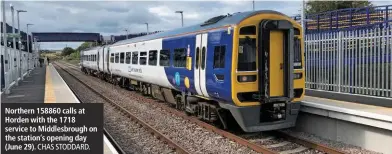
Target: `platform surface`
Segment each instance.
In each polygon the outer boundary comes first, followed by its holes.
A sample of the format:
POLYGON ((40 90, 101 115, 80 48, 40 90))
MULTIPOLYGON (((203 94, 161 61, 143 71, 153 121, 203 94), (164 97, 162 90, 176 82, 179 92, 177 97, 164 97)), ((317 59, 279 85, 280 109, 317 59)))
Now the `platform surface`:
POLYGON ((39 103, 44 102, 45 90, 45 76, 46 68, 44 65, 43 67, 39 67, 32 70, 29 76, 25 76, 24 80, 23 81, 19 81, 19 85, 15 86, 10 89, 10 94, 7 95, 3 93, 1 96, 1 102, 4 103, 39 103))
POLYGON ((383 107, 370 105, 361 104, 353 102, 348 102, 316 97, 305 96, 302 104, 301 111, 320 115, 324 116, 352 122, 357 123, 363 124, 375 127, 383 128, 388 130, 392 130, 392 108, 383 107))
MULTIPOLYGON (((80 102, 53 66, 50 64, 45 66, 36 68, 31 72, 30 76, 26 76, 23 81, 20 81, 19 85, 10 89, 11 93, 9 95, 3 94, 1 96, 1 103, 80 103, 80 102)), ((104 134, 104 154, 119 154, 115 148, 104 134)))

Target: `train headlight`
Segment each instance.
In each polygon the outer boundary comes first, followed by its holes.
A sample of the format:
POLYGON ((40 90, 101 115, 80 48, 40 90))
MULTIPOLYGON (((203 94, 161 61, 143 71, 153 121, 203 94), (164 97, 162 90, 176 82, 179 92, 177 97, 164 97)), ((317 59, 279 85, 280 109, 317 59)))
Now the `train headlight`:
POLYGON ((256 75, 239 75, 237 78, 238 81, 241 82, 252 82, 256 81, 256 75))
POLYGON ((302 73, 294 73, 294 77, 292 78, 297 79, 301 79, 302 77, 302 73))

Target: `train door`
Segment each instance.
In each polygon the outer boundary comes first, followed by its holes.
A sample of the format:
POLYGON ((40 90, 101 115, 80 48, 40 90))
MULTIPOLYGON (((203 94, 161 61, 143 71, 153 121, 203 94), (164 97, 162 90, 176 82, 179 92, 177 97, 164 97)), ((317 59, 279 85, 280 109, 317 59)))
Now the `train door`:
POLYGON ((97 52, 97 56, 96 63, 98 72, 100 72, 99 62, 101 58, 100 57, 100 53, 98 48, 97 52))
POLYGON ((194 80, 195 88, 197 93, 202 96, 209 97, 206 88, 206 69, 207 49, 207 45, 208 33, 204 33, 206 34, 200 34, 196 35, 196 45, 195 56, 194 75, 194 80))
POLYGON ((102 65, 102 69, 103 73, 105 70, 105 66, 104 68, 105 64, 104 65, 105 57, 105 47, 102 48, 102 54, 101 52, 102 58, 101 57, 102 61, 101 63, 102 65))
POLYGON ((291 23, 287 21, 283 20, 265 20, 260 23, 259 38, 259 42, 260 46, 259 51, 259 76, 261 80, 259 80, 259 89, 265 102, 274 101, 288 101, 292 98, 293 88, 293 75, 292 77, 293 69, 293 42, 294 38, 293 31, 293 27, 291 23))
POLYGON ((110 59, 110 47, 108 47, 106 53, 106 60, 107 68, 107 72, 110 73, 110 67, 109 69, 110 59))
POLYGON ((2 90, 5 86, 5 82, 4 69, 4 62, 3 55, 1 55, 1 69, 0 67, 1 71, 1 92, 2 90))

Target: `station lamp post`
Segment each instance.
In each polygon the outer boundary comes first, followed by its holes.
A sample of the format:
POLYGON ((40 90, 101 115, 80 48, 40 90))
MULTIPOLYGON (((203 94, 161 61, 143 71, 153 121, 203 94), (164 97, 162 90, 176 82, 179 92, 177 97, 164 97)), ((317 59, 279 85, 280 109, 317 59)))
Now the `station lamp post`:
POLYGON ((30 46, 29 31, 29 26, 30 26, 34 25, 29 23, 25 25, 27 26, 27 30, 27 32, 26 30, 27 36, 27 49, 29 60, 27 62, 28 65, 27 68, 30 69, 30 61, 32 61, 32 58, 31 60, 32 57, 30 59, 30 54, 31 56, 30 51, 30 46))
POLYGON ((28 12, 24 10, 17 10, 17 17, 18 33, 19 35, 18 40, 19 56, 19 74, 22 81, 23 79, 22 63, 21 57, 22 59, 21 43, 21 37, 20 22, 19 13, 24 12, 28 12))
POLYGON ((180 13, 181 14, 181 18, 182 28, 184 26, 183 23, 183 11, 177 11, 174 13, 180 13))
POLYGON ((11 18, 12 24, 12 36, 13 42, 12 46, 14 50, 15 51, 11 52, 12 60, 11 58, 10 62, 12 69, 11 75, 12 75, 11 79, 15 81, 15 85, 18 85, 17 78, 18 75, 15 73, 17 73, 19 68, 15 66, 16 64, 17 66, 17 61, 13 60, 16 59, 17 59, 16 56, 16 43, 15 34, 16 32, 14 22, 14 7, 11 3, 10 5, 11 13, 12 20, 11 18), (16 71, 14 68, 16 67, 16 71))
POLYGON ((148 23, 145 23, 147 27, 147 36, 149 32, 149 28, 148 23))
POLYGON ((128 34, 129 36, 128 31, 128 29, 124 29, 124 30, 126 33, 126 39, 128 39, 128 34))

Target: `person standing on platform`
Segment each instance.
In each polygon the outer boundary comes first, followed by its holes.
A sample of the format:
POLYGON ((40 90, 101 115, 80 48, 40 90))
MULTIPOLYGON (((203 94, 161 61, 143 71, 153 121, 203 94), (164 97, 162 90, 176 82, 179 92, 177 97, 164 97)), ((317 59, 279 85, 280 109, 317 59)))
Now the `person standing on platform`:
POLYGON ((50 62, 48 56, 47 59, 47 64, 48 66, 50 62))
POLYGON ((40 67, 42 67, 42 62, 43 64, 44 60, 43 58, 39 58, 40 67))

